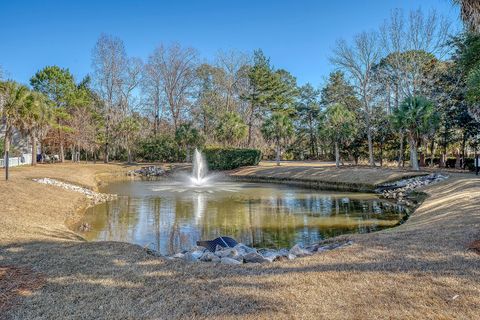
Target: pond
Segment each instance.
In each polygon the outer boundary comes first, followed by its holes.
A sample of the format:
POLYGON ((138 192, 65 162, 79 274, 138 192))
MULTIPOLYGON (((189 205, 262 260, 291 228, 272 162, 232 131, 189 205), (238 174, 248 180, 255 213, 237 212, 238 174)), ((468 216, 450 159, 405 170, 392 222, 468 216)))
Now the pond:
POLYGON ((163 254, 170 254, 191 248, 199 240, 212 239, 222 235, 233 237, 238 241, 254 247, 283 248, 292 246, 297 243, 308 245, 330 237, 350 233, 365 233, 395 226, 408 214, 408 208, 387 201, 371 193, 335 192, 309 189, 277 184, 233 182, 216 182, 213 188, 185 188, 182 183, 167 180, 159 181, 145 181, 134 180, 109 183, 101 192, 119 194, 118 199, 89 208, 83 221, 91 224, 91 230, 82 233, 87 240, 125 241, 154 249, 163 254))

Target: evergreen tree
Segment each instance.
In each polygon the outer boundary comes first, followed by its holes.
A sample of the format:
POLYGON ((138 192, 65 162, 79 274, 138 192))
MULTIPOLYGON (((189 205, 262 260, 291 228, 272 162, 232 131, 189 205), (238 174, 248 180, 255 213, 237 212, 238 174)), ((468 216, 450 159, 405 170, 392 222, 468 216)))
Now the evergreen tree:
POLYGON ((39 71, 30 79, 30 83, 34 90, 40 92, 49 98, 54 103, 55 109, 55 113, 58 138, 60 149, 60 161, 63 162, 65 158, 65 133, 69 130, 66 126, 66 121, 69 117, 68 110, 69 102, 76 88, 73 76, 68 69, 63 69, 57 66, 48 66, 39 71))
POLYGON ((320 107, 318 99, 320 92, 314 88, 311 84, 307 83, 307 84, 299 88, 299 99, 295 105, 298 125, 300 133, 308 136, 308 142, 310 153, 310 158, 318 158, 317 134, 318 122, 320 111, 320 107))

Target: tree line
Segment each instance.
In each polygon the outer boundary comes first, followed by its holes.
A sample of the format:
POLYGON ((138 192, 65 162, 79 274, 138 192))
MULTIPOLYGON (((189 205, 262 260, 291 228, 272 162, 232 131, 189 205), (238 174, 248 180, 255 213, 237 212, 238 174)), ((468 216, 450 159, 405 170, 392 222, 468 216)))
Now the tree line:
POLYGON ((420 165, 448 166, 449 158, 454 157, 456 167, 466 167, 468 155, 476 149, 479 141, 480 101, 480 37, 474 27, 453 35, 449 22, 434 11, 426 13, 416 9, 405 15, 401 10, 395 10, 377 30, 358 33, 351 41, 339 40, 333 48, 330 61, 337 69, 330 74, 323 87, 317 88, 310 84, 298 85, 295 77, 287 70, 276 68, 261 49, 249 54, 236 51, 220 51, 211 63, 202 60, 197 50, 177 44, 159 45, 145 60, 127 55, 123 41, 111 35, 101 35, 92 49, 92 73, 78 82, 66 67, 48 66, 33 75, 29 87, 7 80, 0 83, 1 114, 6 128, 3 150, 8 157, 11 135, 16 129, 30 138, 33 156, 39 143, 42 153, 58 154, 61 162, 68 156, 73 160, 125 160, 131 163, 136 158, 161 161, 188 161, 192 148, 207 146, 257 148, 262 150, 265 157, 278 160, 335 159, 337 167, 346 161, 381 166, 394 160, 400 167, 407 163, 417 170, 420 165))

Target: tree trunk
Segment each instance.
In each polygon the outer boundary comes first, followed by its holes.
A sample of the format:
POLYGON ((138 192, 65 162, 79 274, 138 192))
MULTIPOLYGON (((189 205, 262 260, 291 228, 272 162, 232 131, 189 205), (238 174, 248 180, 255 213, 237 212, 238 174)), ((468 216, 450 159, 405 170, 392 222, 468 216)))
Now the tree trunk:
POLYGON ((61 138, 60 143, 60 162, 64 163, 63 162, 65 161, 64 150, 64 143, 63 138, 61 138))
POLYGON ((374 166, 375 166, 373 151, 373 146, 371 129, 369 128, 367 128, 367 138, 368 142, 369 158, 369 165, 373 167, 374 166))
POLYGON ((278 140, 276 143, 276 165, 279 166, 280 166, 280 143, 278 140))
POLYGON ((448 132, 446 128, 445 129, 443 135, 443 151, 442 153, 440 162, 439 166, 442 167, 446 167, 447 153, 447 138, 448 132))
POLYGON ((131 164, 132 163, 132 159, 130 147, 129 149, 128 147, 127 152, 128 156, 127 157, 128 164, 131 164))
POLYGON ((413 170, 419 171, 418 159, 417 154, 417 144, 414 138, 412 137, 411 136, 409 140, 410 150, 410 158, 411 166, 413 170))
POLYGON ((156 112, 154 120, 154 136, 157 136, 159 125, 159 119, 158 112, 156 109, 155 113, 156 112))
POLYGON ((109 161, 109 123, 110 119, 109 115, 107 115, 106 128, 105 126, 106 130, 105 143, 104 149, 105 147, 104 163, 108 163, 109 161))
POLYGON ((380 167, 383 167, 383 140, 380 144, 380 167))
POLYGON ((404 135, 403 130, 400 130, 400 143, 399 154, 398 163, 398 167, 400 167, 402 166, 404 151, 404 135))
POLYGON ((433 137, 431 142, 430 149, 430 167, 434 167, 434 161, 435 151, 434 153, 435 145, 435 140, 433 137))
POLYGON ((9 160, 10 142, 10 130, 11 129, 7 128, 5 134, 4 141, 5 159, 4 157, 5 165, 5 179, 8 180, 9 178, 9 160))
POLYGON ((462 158, 461 165, 462 169, 465 169, 465 162, 466 146, 467 134, 467 130, 463 130, 462 143, 462 158))
POLYGON ((426 153, 422 152, 420 154, 420 167, 425 167, 425 154, 426 153))
POLYGON ((36 139, 34 135, 35 134, 31 134, 31 138, 32 152, 32 160, 31 165, 34 166, 37 164, 37 148, 36 139))
POLYGON ((316 158, 315 153, 316 146, 315 145, 314 133, 311 130, 310 133, 310 145, 311 159, 316 158))
POLYGON ((340 163, 340 155, 339 150, 338 141, 335 141, 335 164, 337 168, 339 167, 340 163))
POLYGON ((253 121, 251 118, 248 124, 248 137, 247 144, 250 148, 251 146, 252 141, 253 125, 253 121))
POLYGON ((455 165, 455 169, 460 169, 461 167, 460 154, 460 150, 456 149, 455 157, 456 157, 455 165))

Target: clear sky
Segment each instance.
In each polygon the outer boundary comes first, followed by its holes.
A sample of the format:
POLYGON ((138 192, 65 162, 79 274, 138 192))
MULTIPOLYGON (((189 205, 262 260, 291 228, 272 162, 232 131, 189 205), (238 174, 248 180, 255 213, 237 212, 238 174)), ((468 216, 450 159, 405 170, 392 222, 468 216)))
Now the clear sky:
POLYGON ((68 68, 78 80, 91 71, 91 51, 100 33, 112 34, 123 39, 128 55, 145 59, 158 44, 175 42, 198 49, 203 59, 211 60, 219 49, 237 49, 248 53, 260 47, 276 67, 286 69, 296 76, 299 83, 310 82, 316 86, 321 85, 332 68, 328 58, 337 38, 350 39, 356 32, 375 29, 386 19, 393 8, 402 8, 406 11, 420 7, 426 11, 433 8, 459 26, 458 9, 448 0, 291 0, 255 0, 139 1, 96 1, 0 0, 0 64, 6 72, 8 78, 24 83, 38 70, 47 65, 57 65, 68 68))

